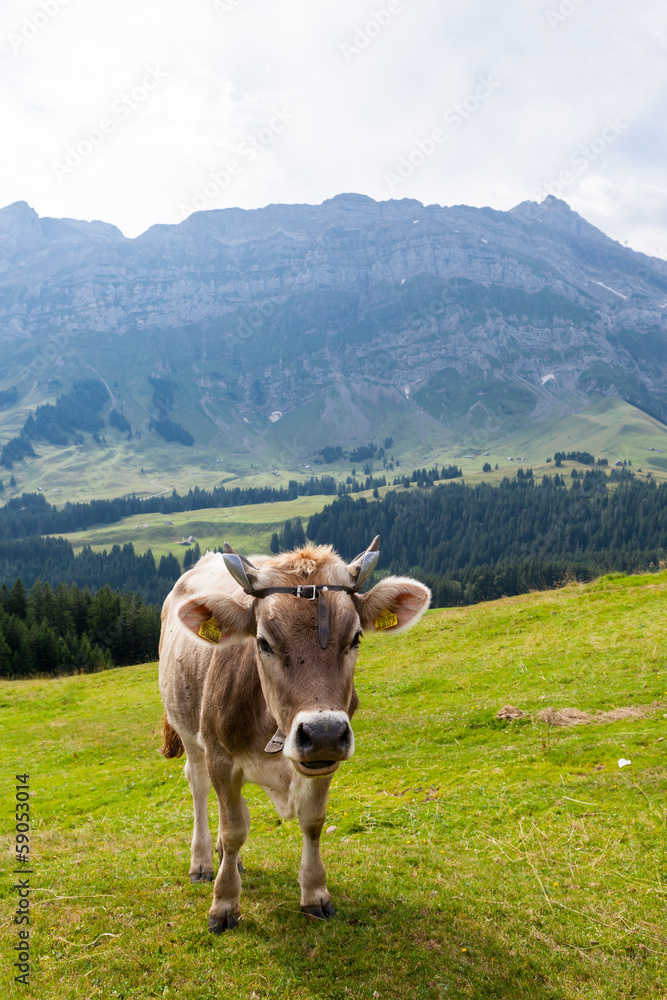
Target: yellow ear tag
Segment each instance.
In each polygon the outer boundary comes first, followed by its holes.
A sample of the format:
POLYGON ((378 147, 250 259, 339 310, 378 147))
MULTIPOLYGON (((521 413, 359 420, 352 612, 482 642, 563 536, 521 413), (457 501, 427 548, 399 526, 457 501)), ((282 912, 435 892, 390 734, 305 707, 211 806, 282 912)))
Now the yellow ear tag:
POLYGON ((375 622, 375 628, 378 630, 383 630, 391 628, 398 624, 398 617, 392 612, 385 610, 375 622))
POLYGON ((211 616, 210 620, 204 621, 200 624, 198 635, 208 641, 216 644, 220 642, 222 632, 215 618, 211 616))

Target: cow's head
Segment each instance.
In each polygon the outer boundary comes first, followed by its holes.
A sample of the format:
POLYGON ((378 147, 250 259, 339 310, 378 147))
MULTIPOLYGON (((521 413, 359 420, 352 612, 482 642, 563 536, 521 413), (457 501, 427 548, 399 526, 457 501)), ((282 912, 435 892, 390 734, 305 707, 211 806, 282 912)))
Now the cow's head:
POLYGON ((282 751, 300 773, 310 776, 329 775, 354 752, 354 738, 349 722, 357 703, 353 681, 356 659, 362 632, 398 633, 415 623, 430 604, 430 590, 416 580, 396 577, 384 578, 365 594, 358 592, 378 562, 379 537, 353 561, 346 565, 329 546, 307 546, 272 558, 259 557, 252 563, 225 546, 224 563, 240 588, 182 604, 179 617, 203 641, 231 642, 253 637, 256 643, 256 659, 263 695, 279 729, 265 749, 269 753, 282 751))

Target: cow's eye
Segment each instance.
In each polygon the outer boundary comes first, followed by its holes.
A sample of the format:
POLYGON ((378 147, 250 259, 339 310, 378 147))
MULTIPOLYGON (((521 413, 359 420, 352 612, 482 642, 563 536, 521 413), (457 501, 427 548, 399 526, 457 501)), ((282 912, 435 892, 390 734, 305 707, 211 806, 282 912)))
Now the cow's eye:
POLYGON ((272 648, 266 639, 262 637, 258 639, 258 645, 261 652, 270 655, 274 653, 272 648))
POLYGON ((360 631, 355 636, 350 645, 350 649, 355 649, 359 648, 362 634, 360 631))

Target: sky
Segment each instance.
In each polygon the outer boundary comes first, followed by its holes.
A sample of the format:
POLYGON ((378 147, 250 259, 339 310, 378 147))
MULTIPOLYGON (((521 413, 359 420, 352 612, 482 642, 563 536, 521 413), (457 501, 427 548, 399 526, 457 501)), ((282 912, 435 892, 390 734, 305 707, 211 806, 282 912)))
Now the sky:
POLYGON ((0 107, 3 129, 0 205, 25 200, 43 216, 106 220, 132 238, 156 223, 178 223, 196 210, 231 207, 256 208, 272 203, 319 203, 342 192, 358 192, 379 200, 410 197, 426 204, 488 206, 503 210, 554 194, 607 234, 637 250, 667 259, 667 7, 659 0, 388 0, 113 0, 4 0, 0 14, 0 107))

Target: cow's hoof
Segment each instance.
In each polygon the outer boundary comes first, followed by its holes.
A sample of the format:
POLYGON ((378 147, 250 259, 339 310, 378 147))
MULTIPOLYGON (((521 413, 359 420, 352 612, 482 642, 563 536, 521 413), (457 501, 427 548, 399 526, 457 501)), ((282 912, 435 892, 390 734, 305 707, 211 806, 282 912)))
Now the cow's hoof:
POLYGON ((301 906, 301 912, 305 914, 310 920, 324 920, 336 916, 336 912, 331 900, 330 900, 320 905, 301 906))
POLYGON ((201 866, 199 872, 191 872, 189 877, 192 884, 200 881, 207 882, 213 881, 215 877, 215 873, 213 870, 207 871, 203 871, 201 866))
POLYGON ((227 913, 221 917, 209 915, 208 926, 209 932, 216 934, 220 934, 227 930, 235 928, 239 921, 239 917, 229 913, 227 913))

